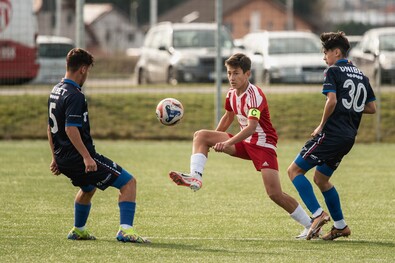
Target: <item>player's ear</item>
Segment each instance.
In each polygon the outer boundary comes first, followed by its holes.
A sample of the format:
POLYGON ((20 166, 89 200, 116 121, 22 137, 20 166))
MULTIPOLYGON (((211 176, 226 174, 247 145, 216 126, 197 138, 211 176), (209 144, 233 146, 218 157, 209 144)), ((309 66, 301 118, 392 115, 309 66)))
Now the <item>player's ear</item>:
POLYGON ((335 51, 335 56, 337 57, 341 57, 342 55, 342 53, 340 49, 338 48, 336 48, 335 51))
POLYGON ((88 66, 86 65, 82 65, 79 70, 81 74, 85 74, 87 71, 88 70, 88 66))

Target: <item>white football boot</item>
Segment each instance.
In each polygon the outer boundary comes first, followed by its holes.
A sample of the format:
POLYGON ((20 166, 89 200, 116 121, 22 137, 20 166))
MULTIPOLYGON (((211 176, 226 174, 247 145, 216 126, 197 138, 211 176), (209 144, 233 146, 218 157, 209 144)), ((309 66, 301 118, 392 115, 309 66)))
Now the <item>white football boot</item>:
POLYGON ((199 175, 191 176, 191 175, 178 172, 174 171, 170 171, 172 172, 169 172, 169 176, 172 180, 172 181, 178 185, 183 186, 189 187, 190 188, 194 191, 196 192, 197 191, 202 187, 202 177, 199 175))

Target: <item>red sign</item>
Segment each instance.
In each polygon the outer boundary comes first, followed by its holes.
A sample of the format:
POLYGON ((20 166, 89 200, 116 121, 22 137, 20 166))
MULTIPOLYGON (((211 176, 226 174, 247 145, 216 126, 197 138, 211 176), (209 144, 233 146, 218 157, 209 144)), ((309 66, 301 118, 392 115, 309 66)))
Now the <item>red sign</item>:
POLYGON ((4 31, 10 23, 12 14, 12 6, 10 0, 0 0, 0 32, 4 31))

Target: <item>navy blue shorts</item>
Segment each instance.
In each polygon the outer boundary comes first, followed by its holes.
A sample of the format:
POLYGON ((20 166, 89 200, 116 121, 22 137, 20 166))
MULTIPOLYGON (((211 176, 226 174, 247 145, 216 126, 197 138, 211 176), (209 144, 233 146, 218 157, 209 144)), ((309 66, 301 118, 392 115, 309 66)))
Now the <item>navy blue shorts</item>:
POLYGON ((122 169, 123 168, 108 158, 100 154, 96 153, 93 157, 97 165, 97 171, 85 173, 85 165, 81 156, 74 160, 56 159, 57 164, 60 172, 69 178, 74 186, 78 186, 84 189, 93 189, 94 186, 104 191, 107 187, 112 186, 119 188, 125 184, 133 177, 122 169), (120 180, 117 181, 118 177, 120 180))
POLYGON ((306 142, 295 162, 299 167, 306 171, 310 169, 315 166, 322 166, 327 168, 329 174, 331 169, 333 171, 337 169, 343 158, 351 149, 354 145, 355 139, 351 138, 328 136, 324 133, 316 136, 310 140, 306 142))

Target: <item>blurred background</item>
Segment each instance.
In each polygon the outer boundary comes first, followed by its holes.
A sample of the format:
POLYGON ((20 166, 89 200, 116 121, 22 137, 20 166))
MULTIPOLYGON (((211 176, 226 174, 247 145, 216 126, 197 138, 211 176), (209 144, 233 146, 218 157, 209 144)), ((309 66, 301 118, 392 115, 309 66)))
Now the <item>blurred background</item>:
POLYGON ((100 129, 93 134, 100 138, 191 139, 194 130, 201 128, 214 128, 221 115, 224 96, 228 86, 223 61, 236 51, 246 53, 252 60, 252 72, 251 81, 261 87, 268 95, 272 108, 277 103, 284 107, 272 109, 272 117, 281 137, 293 139, 305 138, 319 121, 323 106, 324 96, 320 95, 325 67, 319 34, 330 31, 345 31, 353 48, 349 52, 349 57, 369 78, 377 96, 379 111, 375 117, 368 117, 366 122, 369 132, 360 136, 362 141, 395 141, 395 129, 392 123, 394 114, 395 68, 395 0, 139 0, 0 0, 0 138, 6 139, 21 138, 45 138, 46 108, 46 98, 52 87, 64 77, 66 53, 73 47, 84 47, 95 56, 95 65, 84 88, 93 111, 92 115, 100 115, 94 122, 100 129), (155 118, 155 106, 162 98, 171 96, 181 98, 186 110, 185 118, 179 128, 160 127, 155 118), (103 119, 107 120, 108 129, 100 126, 103 119), (308 112, 297 106, 307 103, 308 112), (109 107, 115 107, 117 111, 109 112, 109 107), (299 102, 305 99, 309 102, 299 102))

